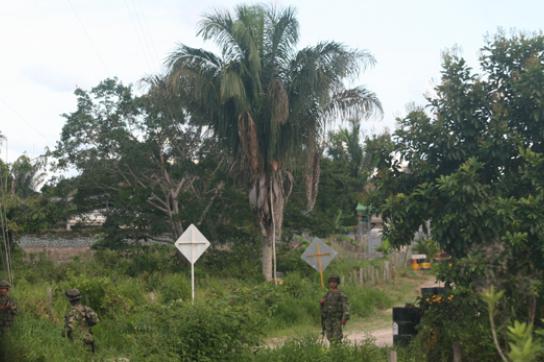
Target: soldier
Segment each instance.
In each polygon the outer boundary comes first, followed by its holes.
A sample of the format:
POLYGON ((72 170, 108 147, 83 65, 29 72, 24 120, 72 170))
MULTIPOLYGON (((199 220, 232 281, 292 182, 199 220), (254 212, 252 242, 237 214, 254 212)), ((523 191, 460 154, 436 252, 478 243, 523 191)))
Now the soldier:
POLYGON ((330 343, 340 343, 343 337, 342 328, 347 322, 349 318, 349 307, 347 298, 343 292, 338 289, 338 285, 340 284, 340 278, 337 276, 332 276, 328 278, 328 284, 329 290, 320 302, 321 310, 322 330, 330 343))
POLYGON ((12 326, 17 310, 15 301, 9 296, 10 287, 11 287, 9 282, 5 280, 1 280, 0 283, 0 336, 4 333, 12 326))
POLYGON ((64 317, 65 323, 63 334, 64 337, 68 337, 71 340, 81 340, 94 354, 95 350, 95 345, 91 327, 98 323, 99 320, 97 314, 91 308, 80 303, 81 297, 80 291, 77 289, 68 289, 65 294, 70 301, 71 307, 69 311, 64 317))

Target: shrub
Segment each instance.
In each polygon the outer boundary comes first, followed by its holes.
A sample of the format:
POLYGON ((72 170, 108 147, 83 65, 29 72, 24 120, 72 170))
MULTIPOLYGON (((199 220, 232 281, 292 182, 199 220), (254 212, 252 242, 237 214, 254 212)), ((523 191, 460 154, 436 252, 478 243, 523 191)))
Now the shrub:
POLYGON ((306 262, 301 259, 301 254, 302 254, 307 243, 307 241, 303 241, 303 243, 301 247, 294 249, 289 249, 286 245, 282 245, 278 248, 277 263, 277 269, 281 272, 287 274, 294 272, 298 273, 305 276, 311 276, 317 274, 306 262))
POLYGON ((238 361, 240 356, 252 347, 257 345, 262 334, 261 324, 256 315, 246 308, 235 307, 224 304, 214 304, 197 303, 193 305, 176 303, 168 307, 156 305, 142 307, 145 312, 140 313, 130 324, 132 334, 139 334, 140 348, 150 355, 155 355, 155 351, 177 356, 174 360, 189 361, 238 361))
POLYGON ((202 270, 211 275, 217 275, 219 272, 221 276, 231 278, 237 278, 245 280, 260 281, 262 280, 260 269, 260 261, 259 248, 255 246, 256 241, 251 241, 233 240, 224 245, 223 248, 210 247, 199 261, 199 265, 202 270))
POLYGON ((57 285, 55 289, 56 298, 63 300, 66 306, 69 304, 64 295, 65 291, 70 288, 79 288, 82 298, 82 303, 88 305, 96 311, 101 317, 105 316, 114 317, 126 312, 135 304, 143 300, 141 296, 142 292, 141 284, 136 281, 128 282, 126 280, 122 282, 122 288, 119 287, 119 280, 115 285, 112 279, 104 276, 96 277, 83 275, 75 276, 71 275, 68 280, 57 285), (136 297, 136 301, 131 299, 136 297), (137 292, 131 289, 137 289, 137 292))
POLYGON ((485 307, 477 298, 469 294, 459 294, 448 297, 431 299, 430 303, 422 300, 423 316, 418 327, 418 334, 415 341, 417 348, 425 353, 428 361, 446 361, 452 359, 452 343, 458 343, 461 347, 464 361, 473 362, 497 361, 497 355, 494 348, 489 327, 487 323, 485 307))
POLYGON ((35 254, 31 253, 26 261, 20 261, 21 268, 17 268, 17 272, 21 272, 20 277, 26 280, 30 283, 36 283, 40 281, 46 281, 50 282, 63 280, 66 274, 64 266, 58 266, 48 259, 46 254, 44 253, 35 254))
MULTIPOLYGON (((187 301, 191 300, 191 294, 190 277, 185 274, 178 273, 176 274, 169 274, 161 275, 157 282, 156 288, 159 294, 160 301, 163 303, 170 303, 174 301, 187 301)), ((157 276, 160 275, 156 273, 153 275, 157 276)))
POLYGON ((256 346, 262 334, 261 325, 256 315, 246 308, 226 306, 219 304, 215 305, 197 304, 193 306, 185 306, 181 311, 181 316, 177 332, 177 352, 182 361, 238 361, 237 357, 243 353, 248 347, 256 346))

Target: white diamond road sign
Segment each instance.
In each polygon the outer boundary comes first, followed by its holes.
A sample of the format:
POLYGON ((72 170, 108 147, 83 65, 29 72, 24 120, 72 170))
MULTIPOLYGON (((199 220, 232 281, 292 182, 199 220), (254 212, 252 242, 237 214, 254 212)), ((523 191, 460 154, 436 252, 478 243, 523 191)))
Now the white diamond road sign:
POLYGON ((191 264, 194 264, 210 245, 210 243, 192 223, 186 230, 178 239, 175 243, 176 248, 178 249, 191 264))
POLYGON ((301 258, 305 261, 318 272, 323 272, 330 263, 336 256, 337 252, 326 244, 322 240, 318 238, 314 238, 311 244, 307 248, 302 255, 301 258))

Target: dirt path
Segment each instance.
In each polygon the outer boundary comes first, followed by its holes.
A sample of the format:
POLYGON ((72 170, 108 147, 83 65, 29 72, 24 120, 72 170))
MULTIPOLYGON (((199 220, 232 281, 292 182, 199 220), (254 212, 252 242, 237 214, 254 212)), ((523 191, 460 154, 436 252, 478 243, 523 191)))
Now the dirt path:
MULTIPOLYGON (((388 327, 372 328, 372 327, 367 330, 363 329, 362 331, 348 331, 346 334, 346 339, 353 343, 357 344, 361 342, 370 338, 374 341, 375 344, 381 347, 388 346, 392 346, 393 342, 393 337, 392 326, 386 326, 388 327)), ((416 295, 420 295, 420 289, 423 288, 437 287, 441 285, 435 281, 434 277, 430 278, 421 284, 416 287, 415 292, 416 295)), ((390 309, 385 312, 391 317, 392 310, 390 309)))
POLYGON ((363 330, 363 332, 347 334, 346 339, 355 344, 359 344, 364 341, 370 339, 379 347, 390 346, 393 344, 393 340, 392 327, 388 327, 375 330, 371 330, 365 333, 363 330))

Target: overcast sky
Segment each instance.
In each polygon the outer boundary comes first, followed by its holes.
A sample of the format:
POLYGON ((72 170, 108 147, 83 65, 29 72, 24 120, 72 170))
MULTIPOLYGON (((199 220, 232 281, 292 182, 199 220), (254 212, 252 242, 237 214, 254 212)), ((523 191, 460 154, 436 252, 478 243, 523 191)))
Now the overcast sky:
MULTIPOLYGON (((43 153, 46 146, 52 148, 59 137, 64 121, 60 114, 75 110, 75 86, 90 88, 106 77, 116 76, 126 83, 135 83, 144 76, 162 71, 163 59, 181 42, 198 48, 209 46, 195 36, 195 29, 202 14, 218 8, 231 8, 241 1, 219 0, 0 0, 0 132, 7 137, 10 162, 24 152, 33 157, 43 153)), ((486 35, 496 33, 499 28, 529 32, 541 31, 544 1, 536 0, 410 0, 387 1, 310 0, 290 1, 278 0, 272 3, 296 6, 300 25, 300 47, 324 40, 336 40, 353 47, 369 50, 377 59, 377 65, 361 75, 359 82, 377 93, 383 104, 385 112, 384 120, 369 123, 365 130, 371 132, 394 127, 396 117, 405 113, 407 104, 424 104, 423 95, 430 92, 439 79, 441 52, 456 46, 473 66, 477 66, 478 53, 486 35)), ((5 148, 0 155, 5 157, 5 148)))

